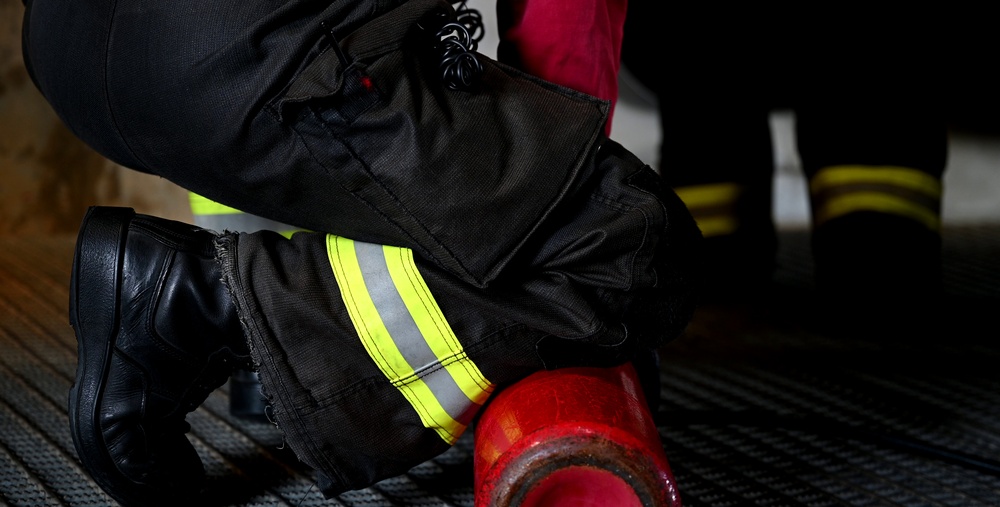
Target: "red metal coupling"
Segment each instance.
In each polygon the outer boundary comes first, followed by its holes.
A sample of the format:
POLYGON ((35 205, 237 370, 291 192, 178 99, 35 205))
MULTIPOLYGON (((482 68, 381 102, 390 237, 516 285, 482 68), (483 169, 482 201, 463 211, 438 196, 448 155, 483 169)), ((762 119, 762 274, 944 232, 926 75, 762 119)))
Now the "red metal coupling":
POLYGON ((475 427, 474 487, 476 507, 678 507, 682 504, 662 444, 632 364, 613 368, 571 368, 538 372, 499 392, 484 409, 475 427))

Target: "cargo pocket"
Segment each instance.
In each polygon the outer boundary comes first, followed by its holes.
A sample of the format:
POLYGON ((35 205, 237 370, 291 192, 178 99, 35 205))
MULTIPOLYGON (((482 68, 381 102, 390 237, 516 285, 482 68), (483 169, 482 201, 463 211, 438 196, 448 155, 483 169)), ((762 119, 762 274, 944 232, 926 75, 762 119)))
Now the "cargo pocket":
MULTIPOLYGON (((396 245, 410 248, 466 282, 483 287, 496 277, 549 213, 566 196, 603 131, 610 103, 535 78, 473 52, 483 71, 471 88, 453 89, 445 78, 439 48, 441 27, 456 17, 450 3, 438 0, 412 0, 362 26, 339 41, 330 36, 329 48, 313 59, 270 107, 276 117, 294 130, 330 176, 365 207, 393 224, 400 233, 396 245)), ((340 233, 351 238, 351 229, 340 233)))

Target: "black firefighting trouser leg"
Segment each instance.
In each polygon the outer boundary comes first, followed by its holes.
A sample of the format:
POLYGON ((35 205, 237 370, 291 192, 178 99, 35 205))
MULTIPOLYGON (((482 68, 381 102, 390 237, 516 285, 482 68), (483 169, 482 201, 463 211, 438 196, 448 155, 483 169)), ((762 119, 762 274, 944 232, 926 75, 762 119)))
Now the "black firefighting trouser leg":
POLYGON ((768 113, 778 108, 795 111, 797 148, 808 183, 816 280, 828 318, 858 332, 876 326, 875 334, 907 336, 927 328, 927 317, 940 312, 941 274, 940 232, 942 181, 947 151, 940 52, 919 24, 887 24, 859 19, 846 23, 793 20, 764 16, 750 24, 735 16, 732 23, 699 6, 675 6, 655 14, 658 3, 636 0, 632 31, 625 34, 626 63, 664 68, 669 79, 646 79, 658 93, 663 131, 660 171, 693 212, 706 239, 707 293, 717 296, 755 297, 770 286, 776 248, 772 214, 774 161, 768 113), (665 56, 654 60, 636 50, 660 47, 665 56))
MULTIPOLYGON (((940 291, 940 236, 942 177, 946 162, 947 132, 940 110, 899 105, 895 98, 857 97, 851 101, 826 103, 826 94, 804 96, 794 105, 797 146, 808 186, 817 285, 830 300, 861 308, 891 304, 902 298, 911 303, 940 291)), ((770 281, 777 246, 772 212, 774 164, 767 107, 761 102, 738 104, 717 101, 703 108, 666 105, 665 165, 662 174, 689 206, 706 237, 710 287, 719 296, 728 291, 738 294, 762 290, 770 281)))
POLYGON ((937 338, 943 319, 941 204, 947 148, 947 131, 942 112, 934 106, 934 95, 926 94, 923 103, 913 104, 890 85, 887 90, 876 88, 848 103, 832 104, 810 102, 797 109, 797 139, 804 170, 808 179, 812 224, 812 249, 823 323, 837 330, 884 340, 915 341, 937 338))
POLYGON ((469 89, 451 89, 441 78, 434 33, 451 8, 435 0, 332 2, 136 2, 32 0, 26 10, 25 55, 32 79, 73 131, 100 152, 123 165, 162 176, 214 201, 306 230, 287 239, 275 233, 223 234, 218 251, 263 383, 290 448, 321 473, 327 494, 362 487, 424 461, 452 444, 493 390, 541 368, 624 363, 640 348, 654 348, 677 335, 691 317, 698 231, 682 203, 642 162, 602 134, 609 104, 534 78, 480 56, 482 75, 469 89))
POLYGON ((629 360, 639 347, 657 347, 679 332, 690 317, 693 286, 688 269, 695 262, 692 242, 698 235, 679 200, 670 193, 656 199, 658 180, 651 170, 612 142, 597 154, 594 187, 568 201, 564 219, 547 225, 539 241, 524 250, 524 260, 485 289, 465 283, 406 249, 365 243, 322 233, 296 233, 290 240, 271 232, 227 236, 222 253, 229 285, 240 309, 263 385, 288 444, 304 462, 323 472, 328 492, 358 487, 401 472, 446 449, 466 427, 492 392, 542 368, 581 365, 610 365, 629 360))

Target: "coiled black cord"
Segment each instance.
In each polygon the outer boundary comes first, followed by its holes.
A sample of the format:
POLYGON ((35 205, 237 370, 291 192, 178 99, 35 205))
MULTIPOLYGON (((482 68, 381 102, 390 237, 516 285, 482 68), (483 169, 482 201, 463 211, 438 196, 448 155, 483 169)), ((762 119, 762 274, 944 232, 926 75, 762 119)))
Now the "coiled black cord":
POLYGON ((478 44, 482 39, 484 34, 482 18, 477 10, 468 8, 464 0, 455 9, 456 15, 454 20, 444 24, 436 33, 436 42, 434 47, 439 57, 439 68, 443 82, 451 90, 469 90, 476 86, 483 72, 483 67, 476 54, 478 44))

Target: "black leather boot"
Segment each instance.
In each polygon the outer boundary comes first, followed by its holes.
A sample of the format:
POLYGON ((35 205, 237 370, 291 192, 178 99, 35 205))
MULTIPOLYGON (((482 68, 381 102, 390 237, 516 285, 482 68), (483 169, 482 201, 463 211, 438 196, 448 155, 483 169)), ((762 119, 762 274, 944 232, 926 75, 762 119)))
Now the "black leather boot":
POLYGON ((249 367, 249 353, 230 293, 221 281, 221 268, 215 257, 215 233, 178 222, 135 214, 131 208, 91 207, 84 218, 77 241, 70 290, 70 322, 76 333, 79 357, 75 381, 68 396, 71 433, 82 464, 101 487, 123 505, 174 505, 199 493, 205 470, 197 453, 184 434, 190 429, 184 418, 226 381, 236 367, 249 367))

